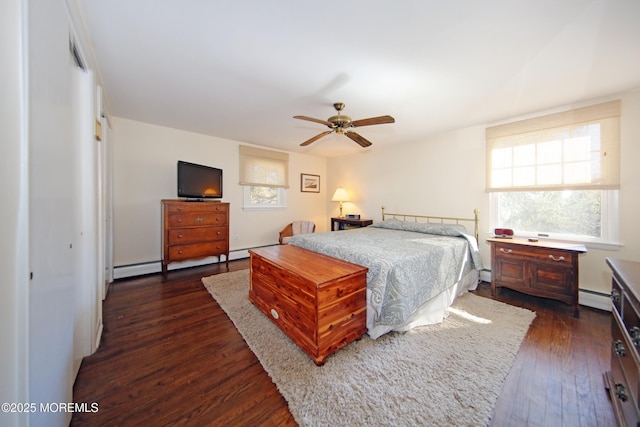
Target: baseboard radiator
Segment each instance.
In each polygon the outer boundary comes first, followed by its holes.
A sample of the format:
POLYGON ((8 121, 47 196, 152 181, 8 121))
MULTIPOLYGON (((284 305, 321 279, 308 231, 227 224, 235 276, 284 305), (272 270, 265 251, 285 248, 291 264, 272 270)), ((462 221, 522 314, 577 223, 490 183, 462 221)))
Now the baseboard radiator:
MULTIPOLYGON (((114 267, 114 280, 142 275, 158 273, 161 272, 161 260, 148 262, 114 267)), ((584 306, 607 311, 611 311, 611 302, 610 295, 589 290, 579 289, 579 304, 584 306)), ((179 269, 192 267, 210 264, 219 262, 218 257, 210 257, 199 260, 193 261, 187 261, 180 263, 173 263, 168 266, 168 271, 179 269)), ((245 259, 249 257, 248 249, 242 249, 230 252, 229 260, 245 259)), ((487 269, 480 270, 480 281, 491 283, 491 271, 487 269)))
MULTIPOLYGON (((118 266, 114 267, 114 280, 149 274, 160 273, 161 271, 161 260, 158 260, 141 263, 118 266)), ((224 257, 208 257, 198 260, 188 261, 177 263, 172 263, 168 265, 168 271, 174 270, 217 263, 220 258, 224 261, 224 257)), ((235 260, 249 257, 248 249, 242 249, 240 250, 230 251, 229 260, 235 260)))

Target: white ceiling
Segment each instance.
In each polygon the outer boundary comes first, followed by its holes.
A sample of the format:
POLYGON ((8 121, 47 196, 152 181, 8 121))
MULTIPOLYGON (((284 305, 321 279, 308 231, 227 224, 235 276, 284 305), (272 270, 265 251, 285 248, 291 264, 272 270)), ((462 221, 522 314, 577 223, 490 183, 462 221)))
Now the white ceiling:
POLYGON ((332 104, 338 101, 346 103, 345 111, 353 120, 388 114, 396 118, 396 123, 362 127, 356 130, 377 147, 420 141, 441 132, 575 104, 640 87, 640 0, 330 0, 316 1, 288 0, 187 0, 76 0, 86 23, 111 115, 284 150, 329 157, 365 150, 344 136, 332 134, 304 148, 298 144, 327 129, 321 124, 292 119, 295 114, 325 119, 335 114, 332 104))

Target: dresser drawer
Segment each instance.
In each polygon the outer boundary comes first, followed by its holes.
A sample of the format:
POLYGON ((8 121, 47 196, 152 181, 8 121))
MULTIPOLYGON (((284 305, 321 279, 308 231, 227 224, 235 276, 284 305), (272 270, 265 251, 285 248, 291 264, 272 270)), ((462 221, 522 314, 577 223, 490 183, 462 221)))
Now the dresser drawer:
POLYGON ((612 378, 611 390, 610 390, 612 402, 615 407, 619 408, 621 415, 624 420, 624 424, 619 425, 633 426, 637 425, 639 415, 635 402, 631 395, 629 385, 623 371, 623 368, 618 359, 612 356, 610 373, 612 378))
POLYGON ((227 219, 227 215, 222 213, 196 212, 188 212, 182 213, 170 214, 168 220, 169 226, 170 228, 185 227, 197 227, 202 226, 217 225, 221 226, 226 225, 227 219))
POLYGON ((176 203, 167 203, 166 208, 168 213, 182 213, 193 212, 191 213, 206 212, 208 213, 213 212, 222 213, 226 215, 228 212, 229 205, 225 203, 203 202, 180 202, 176 203))
POLYGON ((623 291, 621 285, 615 277, 612 277, 612 287, 611 296, 612 304, 616 311, 622 316, 622 311, 623 291))
POLYGON ((619 364, 621 375, 618 375, 617 378, 622 378, 625 382, 626 391, 630 398, 632 397, 634 401, 638 401, 638 394, 639 374, 637 363, 637 351, 630 339, 629 335, 625 331, 625 326, 618 315, 614 313, 612 323, 612 364, 615 362, 619 364))
POLYGON ((225 240, 227 237, 227 231, 225 227, 217 227, 212 227, 183 228, 171 229, 168 232, 168 241, 169 245, 193 243, 207 241, 214 241, 225 240))
POLYGON ((169 246, 168 250, 169 256, 169 261, 179 261, 194 258, 203 258, 209 256, 217 256, 228 252, 228 241, 220 241, 218 242, 209 242, 169 246))
POLYGON ((607 258, 606 262, 612 271, 612 309, 611 332, 612 341, 611 346, 611 363, 610 370, 604 373, 605 385, 609 392, 614 415, 619 426, 640 426, 640 359, 638 351, 640 344, 640 306, 637 302, 640 298, 640 263, 635 261, 607 258))
POLYGON ((633 355, 640 361, 638 357, 638 347, 640 347, 640 317, 637 311, 637 307, 633 304, 633 300, 629 294, 625 292, 623 297, 622 314, 622 327, 625 331, 632 346, 632 350, 635 354, 633 355))
POLYGON ((496 243, 496 254, 505 258, 513 257, 521 259, 525 259, 538 262, 547 262, 566 267, 571 269, 574 254, 564 251, 551 248, 537 247, 531 247, 520 245, 515 245, 496 243))

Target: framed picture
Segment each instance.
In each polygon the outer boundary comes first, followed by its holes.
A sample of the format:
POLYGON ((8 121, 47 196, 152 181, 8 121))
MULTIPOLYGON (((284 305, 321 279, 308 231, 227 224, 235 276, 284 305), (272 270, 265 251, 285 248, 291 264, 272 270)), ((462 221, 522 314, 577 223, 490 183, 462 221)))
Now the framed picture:
POLYGON ((305 192, 320 193, 320 176, 318 175, 305 174, 301 174, 301 192, 305 192))

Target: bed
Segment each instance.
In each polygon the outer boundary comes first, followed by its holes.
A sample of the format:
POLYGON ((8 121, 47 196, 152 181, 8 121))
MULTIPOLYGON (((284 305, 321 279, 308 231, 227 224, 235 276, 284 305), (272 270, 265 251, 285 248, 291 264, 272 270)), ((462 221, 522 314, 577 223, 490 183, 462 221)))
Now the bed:
POLYGON ((456 218, 386 213, 383 207, 381 221, 364 228, 294 236, 289 244, 367 267, 367 333, 373 340, 390 331, 405 331, 418 326, 441 322, 446 316, 447 310, 457 296, 477 287, 482 264, 478 248, 478 210, 474 211, 474 218, 456 218))

